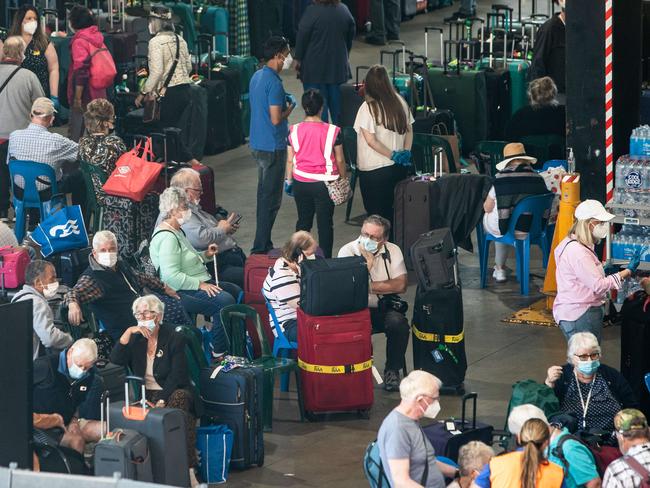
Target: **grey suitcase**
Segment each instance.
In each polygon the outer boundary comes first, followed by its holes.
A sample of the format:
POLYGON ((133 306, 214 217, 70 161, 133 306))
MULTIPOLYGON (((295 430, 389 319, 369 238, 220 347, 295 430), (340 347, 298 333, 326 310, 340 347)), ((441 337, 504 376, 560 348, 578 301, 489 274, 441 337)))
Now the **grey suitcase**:
POLYGON ((190 486, 187 456, 187 437, 184 414, 181 410, 169 408, 156 408, 148 409, 144 396, 145 390, 143 378, 127 376, 126 381, 138 381, 141 385, 142 395, 139 407, 132 406, 128 400, 128 383, 125 383, 125 395, 126 401, 123 408, 121 403, 115 403, 110 406, 110 415, 115 428, 132 429, 144 435, 148 439, 152 465, 153 481, 157 483, 175 486, 190 486))
POLYGON ((95 447, 94 456, 94 476, 114 477, 114 473, 119 473, 122 478, 146 482, 153 482, 152 470, 147 438, 138 432, 130 429, 122 429, 110 430, 110 415, 109 410, 110 397, 107 390, 103 397, 101 409, 102 437, 95 447), (104 419, 106 423, 104 430, 104 419))
POLYGON ((411 246, 410 254, 412 262, 418 281, 419 289, 426 292, 443 288, 449 288, 458 286, 457 254, 450 228, 439 228, 421 235, 419 239, 411 246))

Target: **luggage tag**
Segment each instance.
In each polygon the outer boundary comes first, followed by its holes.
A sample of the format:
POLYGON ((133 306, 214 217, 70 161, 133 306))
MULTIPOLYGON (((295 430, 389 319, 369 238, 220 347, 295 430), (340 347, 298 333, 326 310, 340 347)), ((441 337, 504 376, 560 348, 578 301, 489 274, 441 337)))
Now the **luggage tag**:
POLYGON ((379 372, 375 366, 373 365, 371 369, 372 371, 373 376, 378 385, 379 385, 383 384, 383 380, 379 372))
POLYGON ((438 349, 436 349, 431 352, 431 353, 435 362, 438 363, 442 362, 444 359, 444 358, 441 353, 438 349))

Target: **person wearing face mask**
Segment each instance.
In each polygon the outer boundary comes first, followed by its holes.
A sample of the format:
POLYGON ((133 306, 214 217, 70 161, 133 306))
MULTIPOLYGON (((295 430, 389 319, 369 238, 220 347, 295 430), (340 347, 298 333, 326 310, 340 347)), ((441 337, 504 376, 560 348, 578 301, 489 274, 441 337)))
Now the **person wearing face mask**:
POLYGON ((115 346, 111 354, 111 361, 116 364, 128 367, 134 375, 144 379, 147 400, 157 407, 178 408, 184 412, 187 431, 187 448, 188 462, 191 469, 197 465, 196 444, 196 418, 202 414, 200 410, 201 402, 194 397, 188 370, 185 352, 185 340, 183 336, 175 332, 174 327, 164 322, 165 306, 155 295, 146 295, 136 299, 132 305, 132 313, 138 324, 126 329, 115 346))
POLYGON ((155 292, 166 304, 168 317, 173 318, 175 324, 184 324, 190 322, 177 293, 156 277, 136 270, 125 261, 119 258, 117 238, 111 231, 103 230, 94 234, 92 244, 93 249, 88 259, 90 265, 82 274, 73 288, 68 291, 64 297, 64 303, 68 308, 68 320, 73 325, 79 325, 84 319, 81 306, 88 306, 95 318, 103 324, 105 334, 114 342, 118 341, 126 329, 136 324, 131 311, 131 306, 136 297, 155 292))
POLYGON ((57 414, 62 417, 65 431, 60 430, 48 432, 60 445, 84 452, 84 444, 90 442, 98 442, 101 436, 100 410, 102 393, 104 392, 104 383, 95 366, 97 359, 97 346, 93 340, 83 337, 63 351, 38 358, 33 365, 33 414, 57 414))
POLYGON ((616 413, 625 408, 638 408, 638 401, 626 379, 613 368, 601 363, 601 349, 596 338, 592 333, 581 332, 573 335, 568 341, 567 362, 564 366, 552 366, 548 369, 545 384, 553 389, 560 403, 561 411, 572 415, 578 419, 579 430, 601 429, 610 433, 614 426, 613 422, 616 413))
POLYGON ((25 271, 25 283, 22 289, 12 298, 12 303, 32 300, 33 332, 33 360, 47 352, 61 350, 71 345, 73 340, 70 334, 64 332, 54 325, 54 315, 47 301, 56 296, 59 286, 54 266, 49 261, 35 260, 29 263, 25 271))
POLYGON ((388 241, 391 226, 388 220, 378 215, 370 215, 364 221, 359 238, 345 245, 339 250, 338 257, 362 256, 366 259, 370 280, 368 305, 370 309, 373 333, 386 333, 386 361, 384 373, 384 388, 388 391, 396 391, 399 387, 400 371, 406 367, 405 356, 410 334, 410 328, 403 302, 398 295, 406 292, 408 284, 408 277, 402 252, 398 246, 388 241), (399 304, 403 307, 395 306, 399 304))
POLYGON ((151 239, 150 246, 150 257, 162 281, 177 292, 185 309, 191 314, 200 314, 213 317, 210 332, 215 353, 222 353, 228 350, 228 340, 220 319, 220 310, 224 307, 235 303, 242 290, 237 285, 219 280, 215 284, 206 268, 206 262, 213 266, 218 249, 216 244, 210 244, 205 251, 199 252, 193 247, 182 230, 182 226, 191 219, 192 214, 185 190, 170 186, 160 196, 159 208, 162 218, 151 239))
POLYGON ((391 486, 399 487, 406 486, 433 488, 443 488, 445 484, 444 478, 455 478, 458 470, 437 460, 435 450, 419 425, 419 420, 423 418, 435 419, 440 411, 439 392, 442 382, 430 373, 420 370, 414 370, 402 380, 399 386, 401 401, 399 405, 388 414, 382 423, 377 436, 377 442, 383 466, 391 486))
POLYGON ((529 81, 546 76, 551 77, 555 83, 560 94, 564 94, 566 90, 566 18, 565 14, 566 0, 553 0, 560 7, 561 11, 554 15, 541 26, 537 33, 533 53, 534 53, 529 72, 529 81))
POLYGON ((252 76, 249 86, 249 93, 251 113, 249 145, 258 167, 258 177, 255 239, 251 253, 265 253, 273 248, 271 236, 273 226, 282 201, 283 179, 287 155, 288 119, 296 105, 295 98, 286 93, 279 75, 282 70, 287 70, 291 67, 292 61, 288 42, 284 37, 272 36, 265 42, 264 49, 265 66, 252 76))
MULTIPOLYGON (((283 247, 281 256, 277 259, 264 281, 262 292, 271 305, 274 311, 280 327, 288 341, 297 341, 297 310, 300 298, 300 262, 305 259, 314 259, 317 247, 317 243, 311 234, 305 231, 297 231, 283 247)), ((278 333, 275 329, 275 323, 270 315, 269 322, 272 326, 273 333, 277 337, 278 333)))
POLYGON ((592 332, 600 342, 604 312, 604 306, 609 290, 621 290, 623 280, 634 275, 640 263, 640 254, 635 254, 625 269, 607 276, 600 259, 595 252, 595 244, 606 238, 613 215, 605 210, 604 206, 596 200, 586 200, 578 205, 575 211, 575 221, 566 238, 558 244, 555 250, 557 293, 553 306, 553 316, 567 339, 577 332, 592 332))
POLYGON ((642 479, 650 477, 650 432, 646 417, 641 411, 634 409, 626 409, 617 413, 614 420, 615 434, 618 445, 624 456, 610 463, 604 475, 603 487, 611 488, 641 488, 648 485, 642 479))

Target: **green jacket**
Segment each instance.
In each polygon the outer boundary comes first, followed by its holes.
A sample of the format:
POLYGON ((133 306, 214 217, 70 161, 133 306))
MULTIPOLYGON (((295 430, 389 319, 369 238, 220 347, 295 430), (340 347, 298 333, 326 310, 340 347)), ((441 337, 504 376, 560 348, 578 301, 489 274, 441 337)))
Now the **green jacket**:
POLYGON ((204 264, 209 260, 204 254, 197 251, 190 243, 182 231, 175 231, 165 228, 157 228, 154 232, 150 245, 150 257, 159 274, 162 281, 175 290, 198 290, 200 283, 209 281, 211 278, 204 264))

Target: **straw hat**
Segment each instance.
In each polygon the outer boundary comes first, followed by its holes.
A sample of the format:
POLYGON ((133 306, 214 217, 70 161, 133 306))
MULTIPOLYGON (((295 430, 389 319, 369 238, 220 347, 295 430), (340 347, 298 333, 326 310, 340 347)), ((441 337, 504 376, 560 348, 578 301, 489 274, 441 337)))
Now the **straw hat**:
POLYGON ((531 164, 535 164, 538 160, 536 158, 526 155, 525 148, 523 144, 519 143, 509 143, 504 147, 503 151, 503 155, 504 159, 496 165, 496 169, 500 171, 504 170, 509 163, 514 160, 525 160, 530 161, 531 164))

